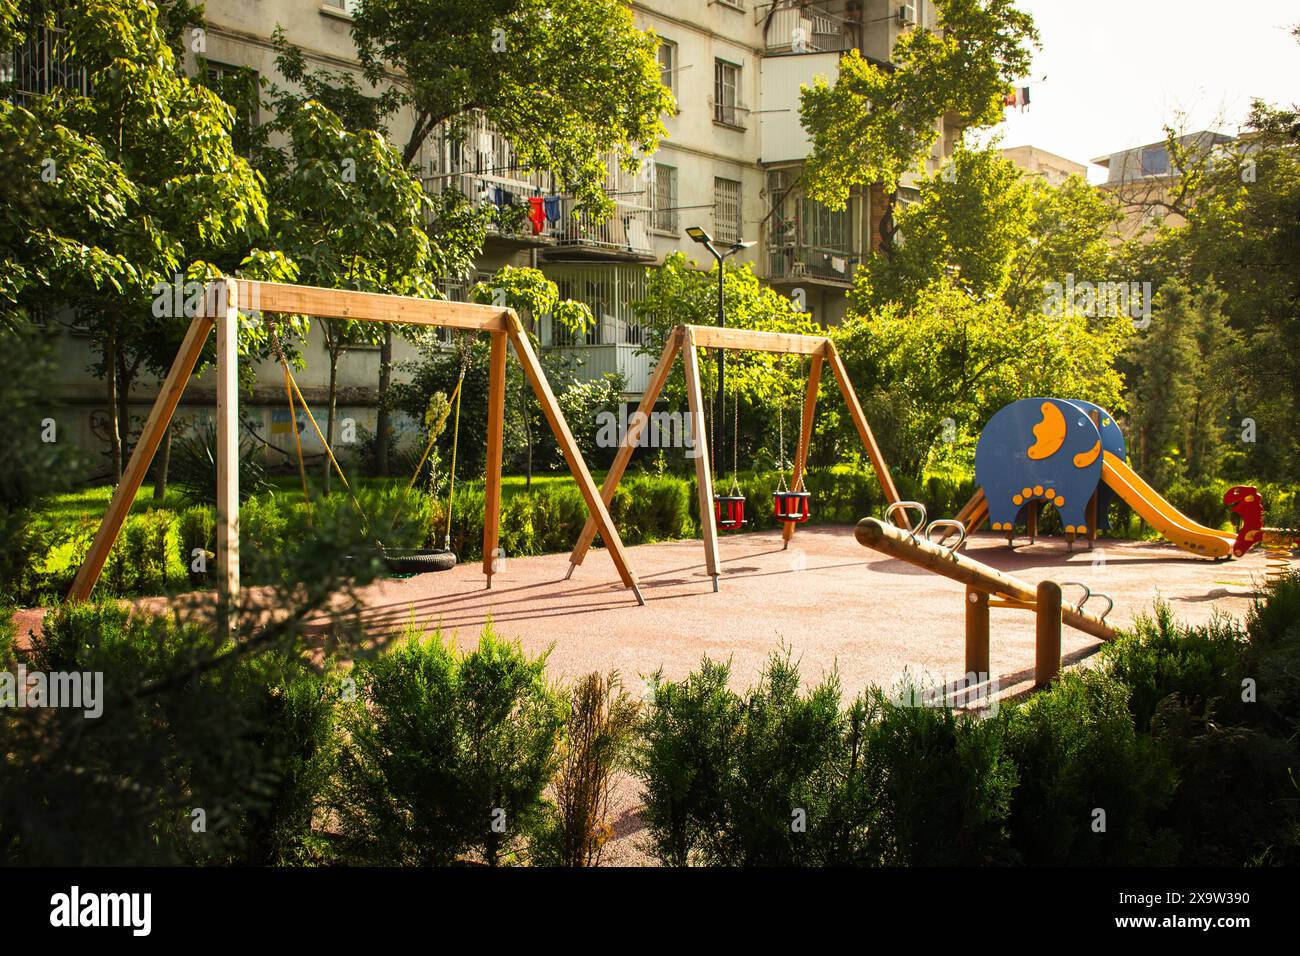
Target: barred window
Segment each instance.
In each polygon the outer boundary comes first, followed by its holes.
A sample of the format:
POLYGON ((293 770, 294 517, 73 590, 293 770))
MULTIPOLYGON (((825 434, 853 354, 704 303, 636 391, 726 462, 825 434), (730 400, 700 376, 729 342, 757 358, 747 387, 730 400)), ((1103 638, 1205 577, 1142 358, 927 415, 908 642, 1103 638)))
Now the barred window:
POLYGON ((741 220, 741 182, 722 178, 714 178, 714 238, 721 243, 732 243, 740 241, 742 235, 741 220))
POLYGON ((0 82, 12 83, 11 101, 20 104, 28 103, 33 99, 60 90, 75 94, 90 95, 92 88, 89 72, 75 63, 71 55, 70 45, 62 30, 56 28, 38 27, 31 32, 16 49, 6 52, 0 60, 0 82))
POLYGON ((653 229, 676 233, 678 229, 677 194, 677 168, 658 163, 655 167, 655 182, 653 229))

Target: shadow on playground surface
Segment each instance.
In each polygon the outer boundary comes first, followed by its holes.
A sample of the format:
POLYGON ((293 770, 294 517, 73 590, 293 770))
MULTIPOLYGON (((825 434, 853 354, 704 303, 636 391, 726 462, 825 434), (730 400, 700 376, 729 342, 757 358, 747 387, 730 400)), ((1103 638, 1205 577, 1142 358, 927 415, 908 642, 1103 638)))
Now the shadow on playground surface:
MULTIPOLYGON (((810 682, 836 668, 847 696, 872 683, 892 688, 905 671, 953 680, 964 671, 963 585, 859 546, 849 526, 801 528, 785 551, 778 531, 728 535, 721 538, 721 591, 713 593, 699 541, 679 541, 630 547, 629 556, 647 603, 638 608, 603 551, 594 549, 567 582, 568 554, 508 559, 488 591, 478 562, 447 572, 379 582, 363 591, 365 627, 381 645, 410 623, 455 634, 460 646, 471 646, 489 618, 500 635, 519 639, 530 653, 550 652, 549 669, 556 678, 616 669, 631 687, 660 668, 669 680, 684 677, 705 657, 732 661, 735 688, 752 685, 767 657, 785 642, 810 682)), ((1187 623, 1206 622, 1216 610, 1243 618, 1265 566, 1260 553, 1223 564, 1197 559, 1164 543, 1101 540, 1093 554, 1080 544, 1069 554, 1063 538, 1047 538, 1009 551, 1001 535, 981 534, 968 541, 967 555, 1033 584, 1044 578, 1082 582, 1116 600, 1108 622, 1123 628, 1162 596, 1187 623)), ((1034 616, 1017 610, 994 609, 991 621, 991 668, 1006 690, 1033 674, 1034 616)), ((1091 637, 1065 628, 1062 650, 1066 665, 1085 660, 1100 644, 1091 637)))

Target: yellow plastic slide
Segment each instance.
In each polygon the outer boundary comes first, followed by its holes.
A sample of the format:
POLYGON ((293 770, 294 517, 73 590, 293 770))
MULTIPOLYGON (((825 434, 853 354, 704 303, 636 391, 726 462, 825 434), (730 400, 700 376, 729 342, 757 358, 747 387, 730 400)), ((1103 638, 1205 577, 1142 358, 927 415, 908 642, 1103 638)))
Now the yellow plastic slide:
POLYGON ((1147 522, 1171 542, 1183 549, 1198 555, 1214 558, 1222 558, 1230 555, 1235 537, 1198 524, 1177 510, 1124 462, 1110 452, 1104 452, 1102 480, 1147 522))

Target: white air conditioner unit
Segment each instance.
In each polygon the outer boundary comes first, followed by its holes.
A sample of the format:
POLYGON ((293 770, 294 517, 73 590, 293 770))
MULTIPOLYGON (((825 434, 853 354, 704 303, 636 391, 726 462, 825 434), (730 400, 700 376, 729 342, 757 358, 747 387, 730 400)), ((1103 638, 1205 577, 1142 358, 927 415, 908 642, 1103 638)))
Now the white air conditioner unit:
POLYGON ((917 22, 917 11, 915 2, 902 3, 899 8, 898 17, 900 23, 904 24, 915 25, 917 22))

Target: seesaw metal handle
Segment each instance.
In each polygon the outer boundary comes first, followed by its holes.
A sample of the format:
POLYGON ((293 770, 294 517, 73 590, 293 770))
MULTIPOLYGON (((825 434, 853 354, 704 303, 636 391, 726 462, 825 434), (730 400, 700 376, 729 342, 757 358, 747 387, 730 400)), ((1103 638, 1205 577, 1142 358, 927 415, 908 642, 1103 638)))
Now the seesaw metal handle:
POLYGON ((1060 587, 1063 589, 1067 587, 1076 587, 1083 590, 1083 598, 1074 605, 1080 612, 1092 597, 1096 597, 1107 601, 1108 606, 1104 612, 1099 615, 1099 619, 1104 622, 1107 616, 1114 609, 1114 600, 1108 595, 1098 592, 1093 592, 1084 582, 1071 581, 1067 582, 1061 582, 1060 587))
MULTIPOLYGON (((955 559, 956 554, 966 539, 967 534, 965 526, 961 521, 954 519, 936 519, 929 524, 925 531, 925 539, 932 544, 936 544, 932 537, 933 532, 937 529, 945 529, 944 539, 954 530, 958 535, 958 539, 954 544, 947 547, 947 555, 955 559)), ((942 547, 942 537, 938 543, 942 547)))
POLYGON ((927 512, 924 504, 916 501, 900 501, 889 504, 884 513, 884 523, 892 524, 892 517, 895 512, 901 512, 915 511, 920 513, 920 522, 912 522, 911 541, 915 543, 917 535, 926 524, 927 512))

